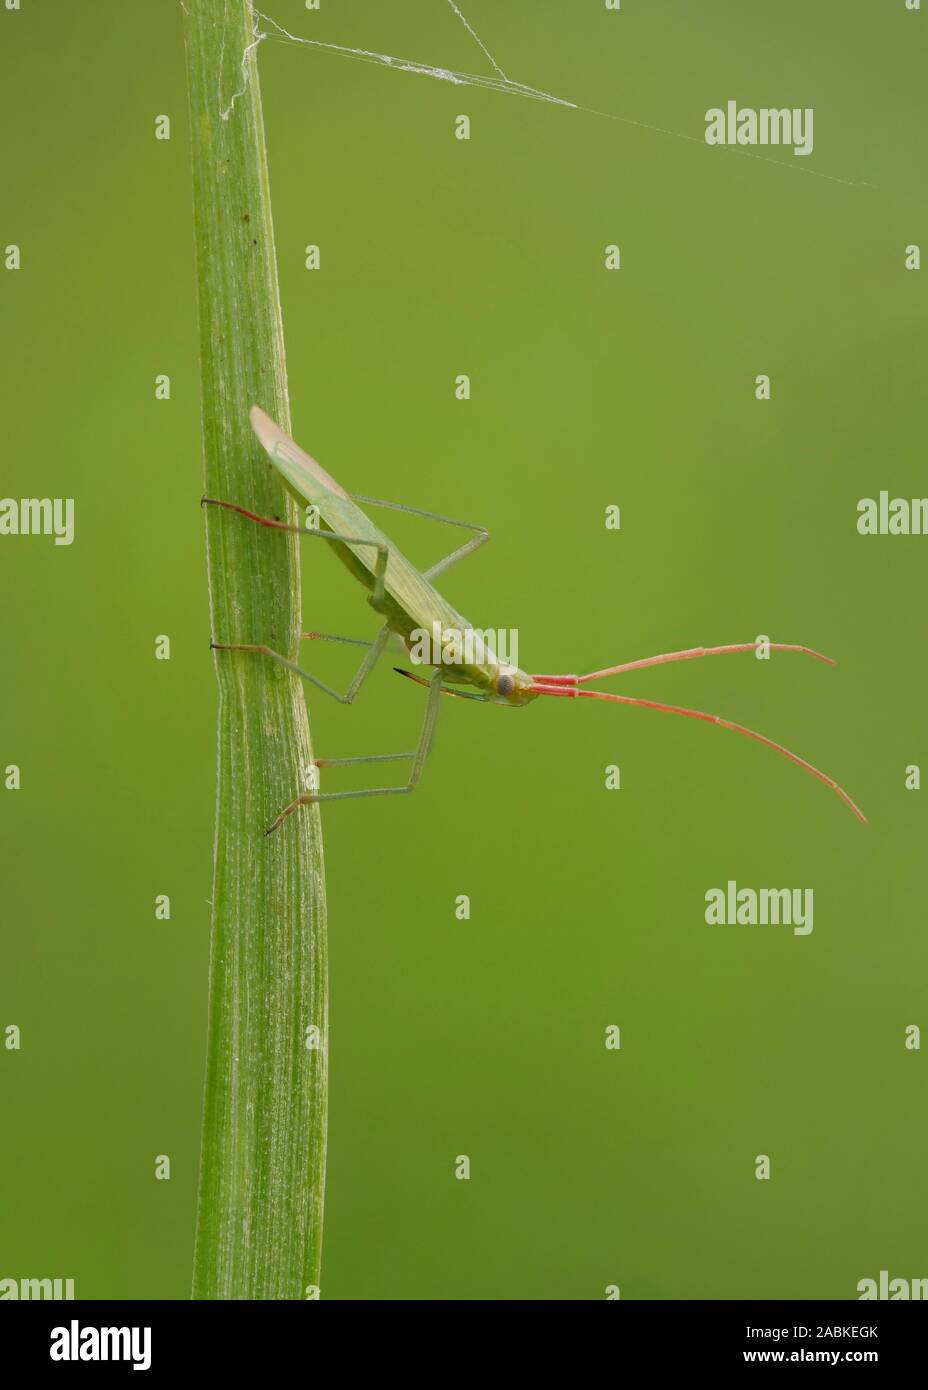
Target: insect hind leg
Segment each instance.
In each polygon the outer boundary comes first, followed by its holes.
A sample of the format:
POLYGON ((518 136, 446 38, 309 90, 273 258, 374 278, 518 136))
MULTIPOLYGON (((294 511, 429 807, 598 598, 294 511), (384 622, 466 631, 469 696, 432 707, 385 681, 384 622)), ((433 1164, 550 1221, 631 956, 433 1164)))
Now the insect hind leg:
POLYGON ((374 583, 370 601, 375 608, 382 611, 385 599, 385 583, 389 549, 386 543, 365 538, 348 536, 329 529, 311 528, 273 518, 263 517, 235 503, 203 496, 200 505, 209 505, 232 511, 259 525, 312 538, 319 538, 330 543, 338 543, 353 547, 365 547, 375 550, 377 554, 373 575, 374 583))
MULTIPOLYGON (((200 503, 229 510, 259 525, 348 546, 367 547, 378 552, 373 574, 374 584, 370 601, 375 610, 383 612, 385 608, 385 581, 389 550, 385 543, 341 534, 333 531, 309 528, 275 518, 262 517, 235 503, 203 496, 200 503)), ((213 650, 248 653, 263 655, 285 667, 341 703, 352 703, 362 685, 382 653, 390 634, 390 627, 385 624, 377 635, 347 691, 342 694, 266 644, 238 644, 210 643, 213 650)), ((356 639, 336 639, 351 642, 356 639)), ((315 636, 328 636, 323 634, 311 634, 315 636)))
POLYGON ((431 580, 474 552, 490 539, 490 531, 482 525, 452 518, 420 508, 358 494, 351 494, 352 500, 368 505, 382 507, 391 510, 405 513, 477 533, 467 541, 424 571, 423 575, 427 580, 431 580))

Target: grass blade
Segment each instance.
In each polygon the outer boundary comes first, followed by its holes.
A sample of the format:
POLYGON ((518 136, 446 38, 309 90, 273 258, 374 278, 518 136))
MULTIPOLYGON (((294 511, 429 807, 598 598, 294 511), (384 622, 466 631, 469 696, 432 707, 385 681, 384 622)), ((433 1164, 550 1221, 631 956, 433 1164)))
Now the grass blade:
MULTIPOLYGON (((292 817, 285 832, 266 839, 263 830, 295 795, 311 758, 308 722, 300 680, 258 656, 216 653, 219 700, 217 817, 212 908, 208 1053, 193 1292, 200 1299, 296 1299, 318 1284, 325 1168, 327 1017, 324 884, 320 823, 315 806, 292 817), (313 1026, 319 1030, 319 1046, 307 1046, 313 1026)), ((206 493, 263 514, 300 520, 249 428, 248 409, 255 402, 290 430, 285 361, 251 0, 185 0, 184 17, 191 123, 206 493)), ((300 629, 299 537, 257 527, 219 508, 205 508, 213 641, 267 644, 296 659, 300 629)))

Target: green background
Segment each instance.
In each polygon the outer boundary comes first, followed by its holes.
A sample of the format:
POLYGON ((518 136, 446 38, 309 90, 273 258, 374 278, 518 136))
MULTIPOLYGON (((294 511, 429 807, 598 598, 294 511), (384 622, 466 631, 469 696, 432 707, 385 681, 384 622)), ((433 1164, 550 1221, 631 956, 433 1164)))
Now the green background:
MULTIPOLYGON (((778 738, 839 778, 871 817, 862 828, 828 790, 764 749, 701 724, 592 702, 540 702, 524 713, 446 700, 432 760, 415 797, 341 804, 324 811, 331 955, 331 1115, 323 1297, 349 1299, 598 1299, 615 1283, 625 1298, 852 1298, 861 1277, 927 1275, 925 1060, 903 1046, 906 1025, 925 1024, 924 793, 904 790, 905 765, 925 761, 924 538, 860 538, 854 525, 860 496, 924 494, 925 275, 903 270, 904 246, 928 240, 924 175, 926 15, 889 0, 678 3, 463 0, 465 13, 509 76, 625 121, 391 71, 315 50, 265 42, 260 56, 295 435, 347 487, 486 523, 493 544, 444 578, 445 592, 478 626, 517 627, 527 669, 581 671, 687 645, 772 639, 810 643, 839 659, 834 669, 794 656, 722 658, 626 676, 611 688, 713 710, 778 738), (704 110, 727 102, 815 107, 815 153, 770 150, 766 161, 703 144, 704 110), (815 931, 706 925, 704 893, 726 883, 815 889, 815 931), (604 270, 604 246, 621 245, 622 271, 604 270), (472 400, 453 397, 458 372, 472 376, 472 400), (471 1181, 454 1180, 455 1155, 471 1156, 471 1181), (304 270, 306 244, 321 245, 322 269, 304 270), (622 790, 604 790, 606 765, 621 765, 622 790), (606 505, 622 507, 622 531, 604 529, 606 505), (772 376, 772 400, 753 398, 760 372, 772 376), (457 114, 471 116, 470 142, 453 138, 457 114), (771 1181, 753 1177, 759 1153, 771 1155, 771 1181), (604 1049, 607 1025, 621 1026, 621 1051, 604 1049), (460 893, 472 897, 469 923, 453 913, 460 893)), ((4 625, 0 765, 21 765, 22 790, 0 791, 3 891, 0 1022, 22 1028, 21 1051, 0 1050, 0 1277, 74 1277, 78 1298, 189 1296, 204 1054, 216 716, 204 567, 193 241, 181 12, 174 3, 23 3, 0 16, 0 245, 21 245, 22 270, 2 272, 2 494, 75 497, 76 542, 0 537, 4 625), (156 374, 171 375, 171 401, 154 400, 156 374), (158 893, 171 895, 171 922, 153 919, 158 893), (171 1181, 154 1180, 155 1155, 171 1156, 171 1181), (172 140, 154 140, 156 115, 171 115, 172 140), (171 636, 171 661, 154 660, 156 635, 171 636)), ((279 0, 273 16, 294 33, 478 73, 487 62, 442 0, 324 0, 319 13, 279 0)), ((353 709, 309 697, 319 755, 398 750, 416 737, 423 699, 384 662, 353 709)), ((370 637, 376 622, 341 565, 304 554, 304 626, 370 637)), ((378 514, 398 543, 424 565, 452 546, 453 532, 378 514)), ((348 653, 311 648, 320 675, 347 679, 348 653)))

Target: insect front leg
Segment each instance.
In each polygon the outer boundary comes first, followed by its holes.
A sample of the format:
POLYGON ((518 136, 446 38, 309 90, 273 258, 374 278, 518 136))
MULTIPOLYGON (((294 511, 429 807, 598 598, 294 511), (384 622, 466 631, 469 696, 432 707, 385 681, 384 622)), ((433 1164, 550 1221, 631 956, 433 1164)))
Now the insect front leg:
POLYGON ((315 792, 301 794, 285 808, 265 833, 270 834, 278 829, 283 822, 301 806, 318 803, 364 797, 405 794, 414 790, 419 782, 423 768, 431 750, 440 702, 442 671, 437 667, 430 680, 427 706, 418 746, 413 752, 332 759, 317 759, 314 764, 319 767, 345 766, 366 763, 385 762, 412 759, 413 763, 408 782, 402 786, 370 788, 327 793, 315 792))

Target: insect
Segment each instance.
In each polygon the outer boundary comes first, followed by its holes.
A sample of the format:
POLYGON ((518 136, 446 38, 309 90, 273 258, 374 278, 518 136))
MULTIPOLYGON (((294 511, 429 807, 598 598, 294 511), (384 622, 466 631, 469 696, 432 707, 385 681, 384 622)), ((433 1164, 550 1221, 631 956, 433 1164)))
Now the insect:
MULTIPOLYGON (((367 647, 366 655, 346 692, 340 693, 280 653, 264 645, 211 643, 214 650, 261 655, 281 664, 342 703, 351 704, 388 644, 398 640, 408 652, 422 632, 474 633, 465 619, 448 603, 432 581, 490 539, 487 529, 415 508, 347 492, 257 405, 249 413, 254 432, 286 483, 303 502, 316 509, 322 523, 315 529, 260 516, 230 501, 203 497, 204 504, 225 508, 256 524, 315 537, 331 545, 353 574, 369 591, 368 604, 385 619, 373 642, 314 632, 303 634, 303 640, 326 640, 367 647), (370 520, 358 503, 403 511, 475 532, 472 537, 424 572, 417 570, 370 520)), ((867 820, 853 800, 832 778, 777 742, 746 727, 710 713, 658 701, 586 688, 589 683, 658 665, 716 655, 756 651, 755 642, 691 648, 631 661, 583 674, 530 674, 498 657, 492 647, 481 641, 469 647, 464 641, 463 656, 439 654, 430 677, 396 667, 398 673, 429 689, 419 744, 413 752, 315 761, 318 767, 411 760, 410 776, 405 785, 330 792, 310 791, 299 794, 264 832, 270 834, 302 805, 360 797, 408 793, 417 787, 432 744, 442 694, 520 709, 542 697, 593 699, 685 716, 737 732, 781 754, 834 790, 862 823, 867 820)), ((769 643, 771 650, 803 653, 832 665, 830 658, 799 644, 769 643)))

